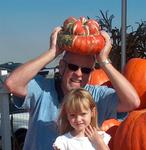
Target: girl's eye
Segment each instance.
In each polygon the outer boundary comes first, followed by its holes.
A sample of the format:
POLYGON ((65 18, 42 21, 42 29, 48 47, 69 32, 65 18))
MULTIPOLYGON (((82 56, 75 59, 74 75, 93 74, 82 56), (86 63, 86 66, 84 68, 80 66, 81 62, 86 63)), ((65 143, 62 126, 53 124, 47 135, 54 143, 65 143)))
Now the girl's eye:
POLYGON ((80 114, 82 115, 83 116, 84 116, 88 113, 84 112, 80 114))
POLYGON ((69 114, 70 117, 75 117, 75 114, 69 114))

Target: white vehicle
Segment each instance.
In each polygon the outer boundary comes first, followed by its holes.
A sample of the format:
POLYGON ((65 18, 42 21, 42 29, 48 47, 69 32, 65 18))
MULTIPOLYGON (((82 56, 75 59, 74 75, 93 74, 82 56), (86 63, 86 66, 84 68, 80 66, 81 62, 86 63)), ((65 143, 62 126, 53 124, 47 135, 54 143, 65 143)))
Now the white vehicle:
MULTIPOLYGON (((11 130, 12 136, 12 143, 14 150, 20 150, 22 149, 25 138, 26 133, 28 128, 28 124, 29 114, 27 113, 18 113, 16 114, 11 114, 10 117, 11 128, 12 132, 11 130)), ((0 116, 0 138, 1 136, 1 114, 0 116)), ((0 150, 2 146, 3 145, 0 145, 0 150)))
MULTIPOLYGON (((19 102, 19 103, 23 101, 23 99, 15 96, 10 93, 9 94, 9 111, 11 131, 12 146, 12 150, 22 150, 23 145, 24 143, 25 137, 28 127, 29 113, 25 110, 19 109, 19 108, 15 106, 15 101, 19 102)), ((5 70, 1 70, 0 79, 0 88, 3 88, 3 84, 4 78, 3 78, 6 72, 5 70)), ((1 142, 2 136, 2 130, 3 130, 1 126, 1 110, 0 112, 0 150, 2 150, 2 140, 1 142)), ((1 109, 4 106, 0 106, 1 109)), ((0 105, 2 105, 1 102, 0 105)))
MULTIPOLYGON (((23 145, 24 143, 25 137, 28 127, 29 114, 28 112, 24 112, 24 109, 23 111, 13 107, 13 110, 10 106, 10 120, 11 132, 12 146, 14 150, 22 150, 23 145)), ((1 124, 1 113, 0 115, 0 140, 2 135, 1 129, 2 131, 1 124)), ((2 145, 1 144, 1 139, 0 141, 0 150, 1 150, 2 145)))

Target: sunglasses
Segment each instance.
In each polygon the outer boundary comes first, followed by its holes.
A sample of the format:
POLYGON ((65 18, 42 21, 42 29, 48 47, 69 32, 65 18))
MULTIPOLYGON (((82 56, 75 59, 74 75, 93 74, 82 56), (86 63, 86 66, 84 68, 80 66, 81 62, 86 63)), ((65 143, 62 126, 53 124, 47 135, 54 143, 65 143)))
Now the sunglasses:
POLYGON ((65 62, 67 65, 69 69, 70 70, 72 71, 76 71, 80 68, 82 73, 86 74, 90 74, 93 70, 93 68, 84 67, 80 67, 76 65, 75 64, 67 63, 65 60, 65 62))

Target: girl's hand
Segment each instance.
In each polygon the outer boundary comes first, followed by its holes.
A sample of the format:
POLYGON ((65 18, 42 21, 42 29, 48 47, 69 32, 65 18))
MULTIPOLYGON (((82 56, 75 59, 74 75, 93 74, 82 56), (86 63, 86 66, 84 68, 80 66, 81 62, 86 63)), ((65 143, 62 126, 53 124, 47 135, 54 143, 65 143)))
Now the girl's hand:
POLYGON ((96 149, 105 150, 109 150, 109 149, 108 145, 104 144, 106 143, 104 142, 102 137, 100 136, 102 135, 99 135, 96 128, 91 126, 90 124, 85 130, 85 134, 89 139, 96 149))
POLYGON ((99 139, 101 138, 99 134, 98 133, 96 128, 91 126, 90 124, 85 130, 85 134, 93 144, 97 144, 96 143, 98 140, 99 139))

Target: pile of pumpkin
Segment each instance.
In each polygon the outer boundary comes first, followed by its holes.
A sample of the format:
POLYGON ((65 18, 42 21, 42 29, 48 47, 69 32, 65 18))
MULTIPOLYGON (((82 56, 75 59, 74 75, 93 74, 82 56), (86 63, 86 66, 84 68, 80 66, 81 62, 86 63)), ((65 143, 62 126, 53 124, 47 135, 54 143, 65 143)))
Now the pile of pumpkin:
MULTIPOLYGON (((141 104, 139 108, 135 110, 130 112, 124 121, 120 122, 119 121, 114 119, 110 119, 104 122, 102 126, 106 132, 110 134, 112 138, 111 139, 109 143, 110 150, 146 150, 146 132, 145 134, 146 126, 146 59, 138 58, 133 58, 128 61, 124 68, 124 76, 130 81, 137 91, 139 95, 141 102, 141 104), (111 127, 108 130, 108 126, 113 126, 111 127)), ((106 84, 108 80, 109 82, 108 78, 104 79, 105 78, 105 74, 103 74, 104 78, 103 79, 105 80, 102 80, 102 75, 100 75, 101 77, 101 81, 97 82, 97 84, 101 84, 99 83, 106 84)), ((95 73, 93 78, 91 75, 92 80, 92 82, 94 77, 95 78, 95 73)), ((96 82, 92 83, 95 84, 95 83, 96 82)))

